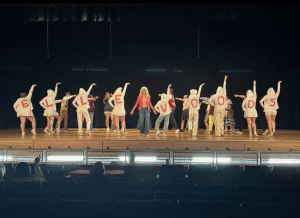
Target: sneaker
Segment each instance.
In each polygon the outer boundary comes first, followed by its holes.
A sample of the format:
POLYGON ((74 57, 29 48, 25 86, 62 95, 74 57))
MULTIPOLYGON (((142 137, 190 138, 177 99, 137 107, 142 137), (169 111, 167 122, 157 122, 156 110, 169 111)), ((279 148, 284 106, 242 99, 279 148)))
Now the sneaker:
POLYGON ((167 136, 167 134, 163 133, 163 136, 167 136))
POLYGON ((264 135, 268 135, 266 134, 270 131, 267 129, 261 134, 264 135))
POLYGON ((180 129, 179 132, 184 132, 184 130, 180 129))
POLYGON ((252 137, 252 132, 249 132, 249 136, 252 137))
POLYGON ((45 130, 44 128, 44 133, 48 133, 47 127, 45 130))
POLYGON ((191 128, 189 131, 189 135, 192 136, 192 134, 193 130, 191 128))
POLYGON ((34 129, 32 129, 31 132, 33 135, 36 135, 36 130, 34 129))
POLYGON ((87 133, 90 137, 91 135, 91 131, 87 131, 87 133))
POLYGON ((146 134, 146 137, 149 137, 149 134, 146 134))
POLYGON ((157 136, 162 132, 158 131, 156 132, 156 136, 157 136))
POLYGON ((22 136, 26 135, 25 134, 25 132, 22 132, 22 136))
POLYGON ((176 129, 175 132, 176 134, 179 133, 179 129, 176 129))
POLYGON ((109 130, 113 133, 117 132, 116 131, 116 129, 112 130, 109 130))
POLYGON ((118 136, 120 136, 120 131, 118 131, 118 136))
POLYGON ((226 130, 223 131, 228 132, 227 128, 226 130))
POLYGON ((51 129, 51 133, 56 133, 52 130, 54 129, 51 129))
POLYGON ((124 130, 121 130, 121 134, 124 135, 125 135, 125 134, 124 130))
POLYGON ((273 137, 273 133, 268 134, 270 135, 266 135, 269 137, 273 137))
POLYGON ((84 134, 82 132, 78 134, 81 136, 84 134))
POLYGON ((51 132, 48 132, 49 137, 51 134, 51 132))
POLYGON ((59 128, 56 128, 56 133, 60 133, 61 132, 59 128))
POLYGON ((107 128, 107 132, 111 131, 109 130, 111 129, 107 128))
POLYGON ((256 131, 252 134, 255 136, 258 136, 257 132, 256 131))
POLYGON ((196 134, 192 134, 192 136, 197 136, 197 132, 196 134))
POLYGON ((211 134, 210 131, 206 131, 206 132, 203 133, 205 134, 211 134))
POLYGON ((232 128, 231 130, 230 128, 229 132, 233 132, 232 128))
POLYGON ((239 131, 237 131, 233 133, 237 134, 243 134, 243 132, 239 131))

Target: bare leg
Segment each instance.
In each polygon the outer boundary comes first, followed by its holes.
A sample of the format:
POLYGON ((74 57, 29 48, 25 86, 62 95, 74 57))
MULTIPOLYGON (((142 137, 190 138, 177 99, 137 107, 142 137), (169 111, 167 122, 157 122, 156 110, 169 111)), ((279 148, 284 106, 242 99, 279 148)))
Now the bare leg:
POLYGON ((205 119, 204 121, 206 129, 209 129, 208 119, 205 119))
POLYGON ((47 116, 46 119, 47 117, 47 128, 50 135, 51 132, 51 126, 50 128, 51 117, 47 116))
POLYGON ((251 118, 252 127, 254 131, 255 133, 256 131, 256 118, 254 117, 251 118))
POLYGON ((60 128, 61 124, 60 126, 61 120, 61 119, 59 115, 55 116, 56 120, 57 118, 57 124, 59 130, 60 128))
POLYGON ((120 118, 121 122, 121 125, 124 130, 125 128, 125 116, 121 116, 120 118))
MULTIPOLYGON (((112 127, 113 120, 114 118, 112 113, 110 113, 109 116, 111 120, 111 125, 112 127)), ((109 124, 108 127, 109 129, 109 124)))
POLYGON ((184 126, 185 120, 182 120, 181 123, 181 129, 184 130, 184 126))
POLYGON ((20 127, 22 132, 25 132, 25 129, 26 117, 22 116, 20 116, 20 122, 21 120, 20 127))
POLYGON ((252 133, 252 127, 251 122, 251 118, 247 117, 246 120, 247 120, 247 124, 249 133, 252 133))
POLYGON ((266 115, 267 123, 268 123, 268 127, 270 134, 273 132, 272 129, 272 119, 271 115, 266 115))
POLYGON ((272 127, 273 132, 272 130, 273 134, 275 132, 276 122, 275 124, 276 115, 271 115, 272 127))
POLYGON ((105 114, 105 116, 106 128, 109 128, 109 120, 110 114, 105 114))
POLYGON ((118 132, 119 130, 119 116, 115 116, 115 125, 118 132))
POLYGON ((27 117, 28 120, 30 120, 32 125, 32 129, 36 129, 36 120, 34 116, 27 117))

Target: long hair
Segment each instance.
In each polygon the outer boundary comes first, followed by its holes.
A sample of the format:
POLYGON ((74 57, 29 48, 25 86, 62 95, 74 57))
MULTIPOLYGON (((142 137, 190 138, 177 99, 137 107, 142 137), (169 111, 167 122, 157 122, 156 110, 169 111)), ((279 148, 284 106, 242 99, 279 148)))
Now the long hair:
POLYGON ((106 99, 106 95, 109 94, 109 98, 108 99, 110 98, 110 92, 106 92, 104 98, 105 99, 106 99))
POLYGON ((150 96, 149 93, 148 88, 146 86, 142 86, 144 87, 141 87, 139 95, 142 96, 142 90, 145 89, 146 91, 146 97, 150 96))

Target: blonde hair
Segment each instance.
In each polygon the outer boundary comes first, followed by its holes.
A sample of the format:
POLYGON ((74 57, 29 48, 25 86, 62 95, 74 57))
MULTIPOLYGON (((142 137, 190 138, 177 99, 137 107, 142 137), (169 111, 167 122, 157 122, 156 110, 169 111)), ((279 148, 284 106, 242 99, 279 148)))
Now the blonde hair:
POLYGON ((150 96, 149 93, 148 88, 146 86, 142 86, 144 87, 141 87, 139 95, 142 96, 142 90, 145 89, 146 93, 146 97, 150 96))

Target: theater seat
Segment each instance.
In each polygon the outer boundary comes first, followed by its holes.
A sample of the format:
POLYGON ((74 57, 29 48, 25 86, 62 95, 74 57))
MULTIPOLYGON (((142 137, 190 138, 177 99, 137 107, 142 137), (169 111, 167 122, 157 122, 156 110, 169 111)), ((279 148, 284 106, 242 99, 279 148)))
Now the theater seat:
POLYGON ((116 203, 117 217, 128 218, 172 218, 173 216, 171 204, 171 200, 118 200, 116 203))
POLYGON ((116 201, 121 199, 138 200, 152 200, 153 198, 153 196, 151 192, 147 191, 108 191, 106 196, 107 196, 108 199, 110 199, 115 202, 116 201))
POLYGON ((157 191, 193 191, 195 190, 195 186, 193 184, 189 183, 169 183, 159 182, 155 184, 154 189, 157 191))
POLYGON ((149 191, 149 192, 153 191, 153 184, 149 182, 150 183, 144 182, 120 182, 115 185, 116 190, 121 191, 149 191))
POLYGON ((161 191, 157 191, 155 194, 155 199, 168 199, 172 201, 172 203, 178 203, 176 202, 180 199, 186 199, 199 200, 199 192, 177 192, 161 191))
POLYGON ((42 190, 42 186, 40 182, 23 182, 19 181, 21 182, 10 182, 6 184, 6 186, 7 190, 12 191, 40 191, 42 190))
POLYGON ((42 187, 43 191, 76 191, 77 189, 77 187, 76 182, 68 181, 46 181, 42 183, 42 187))
POLYGON ((13 191, 9 193, 9 198, 20 199, 52 199, 53 197, 53 193, 49 191, 13 191))
POLYGON ((108 181, 100 182, 85 181, 81 181, 80 183, 79 181, 78 187, 79 191, 99 191, 106 192, 110 190, 116 190, 115 187, 115 182, 108 181))

